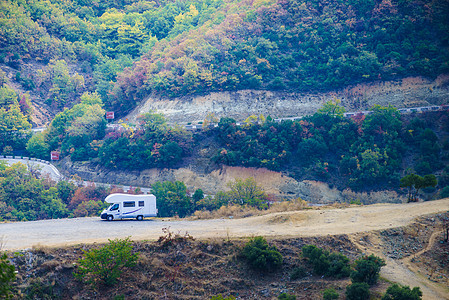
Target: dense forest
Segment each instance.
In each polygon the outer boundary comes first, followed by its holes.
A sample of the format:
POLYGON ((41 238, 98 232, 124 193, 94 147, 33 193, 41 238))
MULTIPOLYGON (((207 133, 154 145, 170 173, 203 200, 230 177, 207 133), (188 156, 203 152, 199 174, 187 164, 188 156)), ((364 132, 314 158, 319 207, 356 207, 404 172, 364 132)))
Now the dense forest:
MULTIPOLYGON (((192 133, 179 126, 168 124, 162 114, 150 113, 142 115, 135 126, 123 125, 114 129, 106 127, 105 111, 112 110, 119 116, 123 116, 151 93, 172 97, 226 90, 257 89, 301 92, 334 90, 354 83, 396 79, 417 75, 433 78, 449 71, 449 1, 373 0, 328 1, 248 0, 167 1, 121 0, 95 1, 73 0, 7 0, 0 3, 0 154, 19 154, 48 159, 50 151, 56 150, 73 161, 89 161, 107 169, 138 170, 153 168, 177 168, 187 164, 207 139, 219 146, 207 162, 214 168, 224 165, 264 168, 284 172, 298 180, 310 179, 324 181, 338 188, 349 187, 355 191, 398 190, 404 175, 436 175, 441 196, 449 194, 449 119, 445 111, 402 117, 396 108, 375 106, 368 115, 356 115, 346 119, 338 102, 327 102, 317 113, 295 121, 276 122, 268 116, 251 116, 241 125, 228 117, 217 121, 218 127, 192 133), (33 101, 53 111, 55 115, 44 132, 32 134, 33 101)), ((7 189, 11 172, 21 172, 29 181, 21 183, 47 205, 35 215, 28 215, 6 196, 0 202, 9 219, 30 219, 87 214, 100 208, 99 203, 80 208, 57 195, 58 187, 53 183, 36 181, 18 167, 13 171, 2 165, 0 181, 7 189)), ((167 209, 172 214, 190 215, 197 207, 215 208, 232 201, 223 194, 214 202, 209 200, 193 204, 181 212, 167 209)), ((27 208, 33 205, 31 196, 22 201, 27 208)))
POLYGON ((448 184, 449 136, 449 118, 446 111, 401 116, 395 107, 374 106, 368 115, 360 114, 348 118, 343 116, 344 108, 337 102, 328 102, 316 113, 298 120, 277 122, 268 116, 250 117, 239 126, 232 118, 222 118, 214 128, 204 123, 204 130, 191 132, 180 126, 172 127, 167 124, 163 115, 154 113, 142 115, 137 127, 121 127, 105 130, 105 118, 99 107, 102 103, 97 94, 84 94, 81 103, 58 114, 44 133, 35 134, 27 143, 27 151, 36 157, 48 157, 50 149, 61 149, 62 156, 70 156, 72 161, 89 161, 109 169, 126 170, 141 170, 155 167, 164 168, 183 167, 188 159, 196 156, 198 151, 204 147, 203 141, 212 139, 217 147, 214 155, 208 157, 209 165, 215 168, 221 165, 253 167, 286 172, 297 180, 311 179, 331 183, 342 189, 349 187, 354 190, 364 191, 399 188, 401 176, 411 173, 421 175, 438 174, 441 188, 448 184))
MULTIPOLYGON (((122 0, 96 1, 70 0, 22 0, 18 1, 1 1, 0 6, 0 62, 16 70, 13 80, 57 110, 72 106, 85 91, 98 93, 106 107, 122 115, 131 109, 147 95, 154 92, 168 96, 176 96, 222 90, 257 89, 305 91, 329 90, 364 81, 387 80, 413 75, 434 77, 449 70, 449 3, 445 1, 376 0, 326 1, 249 0, 167 1, 122 0)), ((0 79, 5 82, 5 74, 1 74, 0 79)))

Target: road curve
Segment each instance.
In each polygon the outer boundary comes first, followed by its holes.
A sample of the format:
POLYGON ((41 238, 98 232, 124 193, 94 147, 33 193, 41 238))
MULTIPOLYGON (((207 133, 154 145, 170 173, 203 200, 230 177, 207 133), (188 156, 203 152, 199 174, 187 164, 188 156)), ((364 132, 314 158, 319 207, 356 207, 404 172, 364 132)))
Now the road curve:
POLYGON ((0 158, 0 160, 1 160, 5 161, 7 165, 11 165, 17 163, 21 163, 28 167, 29 168, 34 168, 40 171, 41 174, 48 175, 52 180, 56 181, 59 181, 63 179, 63 177, 56 167, 51 164, 47 162, 31 160, 29 159, 7 158, 0 158))
POLYGON ((417 217, 424 215, 449 211, 449 198, 440 200, 419 203, 397 204, 380 204, 352 207, 341 209, 318 209, 279 213, 242 219, 223 219, 188 221, 184 220, 173 220, 156 218, 142 221, 129 220, 123 221, 103 221, 98 218, 81 218, 48 220, 0 224, 0 238, 3 242, 3 250, 16 250, 29 248, 40 245, 45 246, 60 246, 84 243, 105 242, 109 239, 129 237, 134 240, 155 240, 163 235, 162 228, 170 227, 172 232, 184 234, 187 232, 195 238, 233 238, 259 235, 277 237, 298 237, 349 234, 397 227, 409 224, 417 217))
MULTIPOLYGON (((47 176, 56 182, 63 180, 68 180, 73 182, 73 180, 63 176, 55 166, 49 162, 41 160, 37 161, 32 158, 23 159, 13 158, 0 158, 0 160, 5 161, 7 165, 11 165, 17 163, 21 163, 27 166, 28 169, 33 168, 37 169, 43 176, 47 176)), ((116 184, 101 183, 88 181, 82 181, 83 186, 87 186, 91 184, 95 184, 97 186, 102 186, 106 188, 113 186, 121 187, 125 193, 126 192, 131 189, 139 188, 143 193, 147 194, 151 193, 151 188, 145 187, 128 186, 124 185, 116 184)))

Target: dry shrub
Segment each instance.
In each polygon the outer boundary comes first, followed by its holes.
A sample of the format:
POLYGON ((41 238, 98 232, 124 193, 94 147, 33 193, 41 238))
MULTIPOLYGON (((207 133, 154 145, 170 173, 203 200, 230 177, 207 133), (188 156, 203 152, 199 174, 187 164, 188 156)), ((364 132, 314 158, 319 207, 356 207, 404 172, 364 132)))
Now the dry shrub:
POLYGON ((289 211, 293 211, 302 210, 307 207, 308 207, 308 203, 300 198, 299 198, 289 201, 283 201, 274 203, 270 206, 268 210, 264 211, 267 213, 284 212, 289 211))
POLYGON ((308 203, 300 198, 296 198, 298 199, 282 201, 271 204, 269 208, 264 210, 257 209, 257 208, 248 206, 232 205, 223 206, 217 210, 213 211, 205 211, 207 210, 196 211, 193 216, 193 219, 206 219, 229 218, 243 218, 253 216, 257 216, 264 215, 272 213, 281 212, 301 210, 308 207, 308 203))
POLYGON ((333 208, 336 208, 341 209, 346 208, 350 206, 350 204, 345 202, 341 203, 336 202, 330 205, 329 206, 333 208))
POLYGON ((240 218, 249 217, 255 215, 260 215, 261 211, 256 208, 252 207, 236 205, 226 205, 228 206, 223 206, 217 210, 211 211, 196 211, 194 214, 194 219, 209 219, 230 218, 240 218))
POLYGON ((394 191, 381 191, 368 193, 364 192, 359 193, 355 192, 348 188, 341 192, 342 197, 344 202, 351 203, 355 203, 359 202, 363 204, 386 203, 405 203, 407 198, 403 196, 394 191))
POLYGON ((41 267, 46 270, 54 270, 61 265, 61 261, 60 263, 58 260, 52 259, 54 260, 44 261, 41 265, 41 267))
POLYGON ((143 270, 147 270, 145 271, 151 270, 153 258, 143 254, 139 253, 137 261, 137 266, 143 270))
POLYGON ((37 254, 41 254, 45 255, 51 253, 53 249, 48 246, 43 245, 39 244, 32 246, 32 252, 36 253, 37 254))
POLYGON ((158 242, 161 246, 162 247, 167 247, 172 246, 190 241, 194 241, 195 239, 186 231, 184 235, 182 235, 180 231, 177 233, 172 232, 169 227, 165 227, 167 228, 162 228, 164 235, 159 237, 158 242))
POLYGON ((394 191, 380 191, 378 192, 371 192, 369 195, 369 199, 366 204, 381 203, 405 203, 407 202, 407 198, 401 195, 394 191))

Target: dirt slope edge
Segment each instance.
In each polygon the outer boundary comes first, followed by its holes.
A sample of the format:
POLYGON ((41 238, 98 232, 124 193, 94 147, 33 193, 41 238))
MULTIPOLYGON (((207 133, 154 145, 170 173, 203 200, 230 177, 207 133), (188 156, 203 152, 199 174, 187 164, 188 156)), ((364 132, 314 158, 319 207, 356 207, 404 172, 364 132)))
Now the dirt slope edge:
MULTIPOLYGON (((130 235, 135 240, 154 240, 162 235, 161 228, 170 227, 172 231, 182 233, 187 232, 196 238, 238 238, 259 235, 281 238, 290 237, 309 237, 348 234, 353 244, 365 253, 373 253, 384 257, 385 246, 379 236, 380 232, 394 228, 415 226, 416 218, 424 216, 449 211, 449 198, 435 201, 421 203, 399 204, 379 204, 367 206, 358 206, 340 209, 324 208, 320 209, 280 213, 243 219, 227 219, 196 221, 149 220, 144 222, 130 221, 104 222, 96 218, 87 218, 39 221, 35 222, 9 223, 0 224, 0 231, 3 235, 6 249, 13 250, 27 248, 35 245, 50 246, 100 242, 105 242, 111 238, 122 238, 130 235), (358 241, 360 232, 373 237, 371 247, 367 248, 358 241)), ((420 286, 424 294, 424 299, 447 299, 448 290, 431 282, 416 272, 406 267, 408 260, 394 259, 386 257, 387 265, 382 272, 382 276, 392 281, 412 286, 420 286)), ((421 251, 416 251, 415 256, 429 249, 435 241, 436 232, 427 239, 428 245, 421 251)))

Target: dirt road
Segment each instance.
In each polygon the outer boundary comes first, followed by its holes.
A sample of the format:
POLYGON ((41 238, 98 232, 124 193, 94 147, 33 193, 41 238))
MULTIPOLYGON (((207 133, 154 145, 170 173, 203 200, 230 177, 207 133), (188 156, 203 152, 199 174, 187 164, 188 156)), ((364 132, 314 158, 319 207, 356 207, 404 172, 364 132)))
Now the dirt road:
MULTIPOLYGON (((168 219, 156 219, 140 221, 133 220, 108 222, 95 218, 81 218, 0 224, 0 238, 3 244, 3 249, 14 250, 29 248, 35 246, 59 246, 82 243, 105 242, 109 239, 129 237, 135 240, 155 240, 163 234, 162 229, 168 227, 173 232, 183 234, 187 232, 195 238, 235 238, 259 235, 277 237, 301 237, 346 234, 351 234, 404 226, 411 223, 416 217, 434 213, 445 212, 449 210, 449 198, 440 200, 421 203, 397 204, 378 204, 366 206, 358 206, 340 209, 321 209, 279 213, 242 219, 223 219, 192 221, 172 221, 168 219)), ((447 289, 434 287, 407 268, 403 262, 394 261, 390 259, 382 275, 390 280, 413 286, 420 286, 424 293, 424 299, 448 299, 447 289)))
POLYGON ((279 213, 242 219, 224 219, 189 221, 173 221, 161 219, 147 220, 140 222, 133 220, 108 222, 100 220, 100 218, 84 218, 49 220, 0 224, 0 237, 3 238, 4 249, 13 250, 28 248, 36 245, 57 246, 82 243, 99 242, 104 242, 109 239, 120 238, 130 236, 136 240, 148 239, 153 241, 162 235, 162 228, 170 227, 173 232, 189 233, 196 238, 209 238, 244 237, 257 235, 290 237, 347 234, 397 227, 408 224, 415 218, 422 215, 443 212, 449 210, 449 198, 421 203, 397 204, 378 204, 366 206, 359 206, 342 209, 331 209, 309 210, 279 213))

